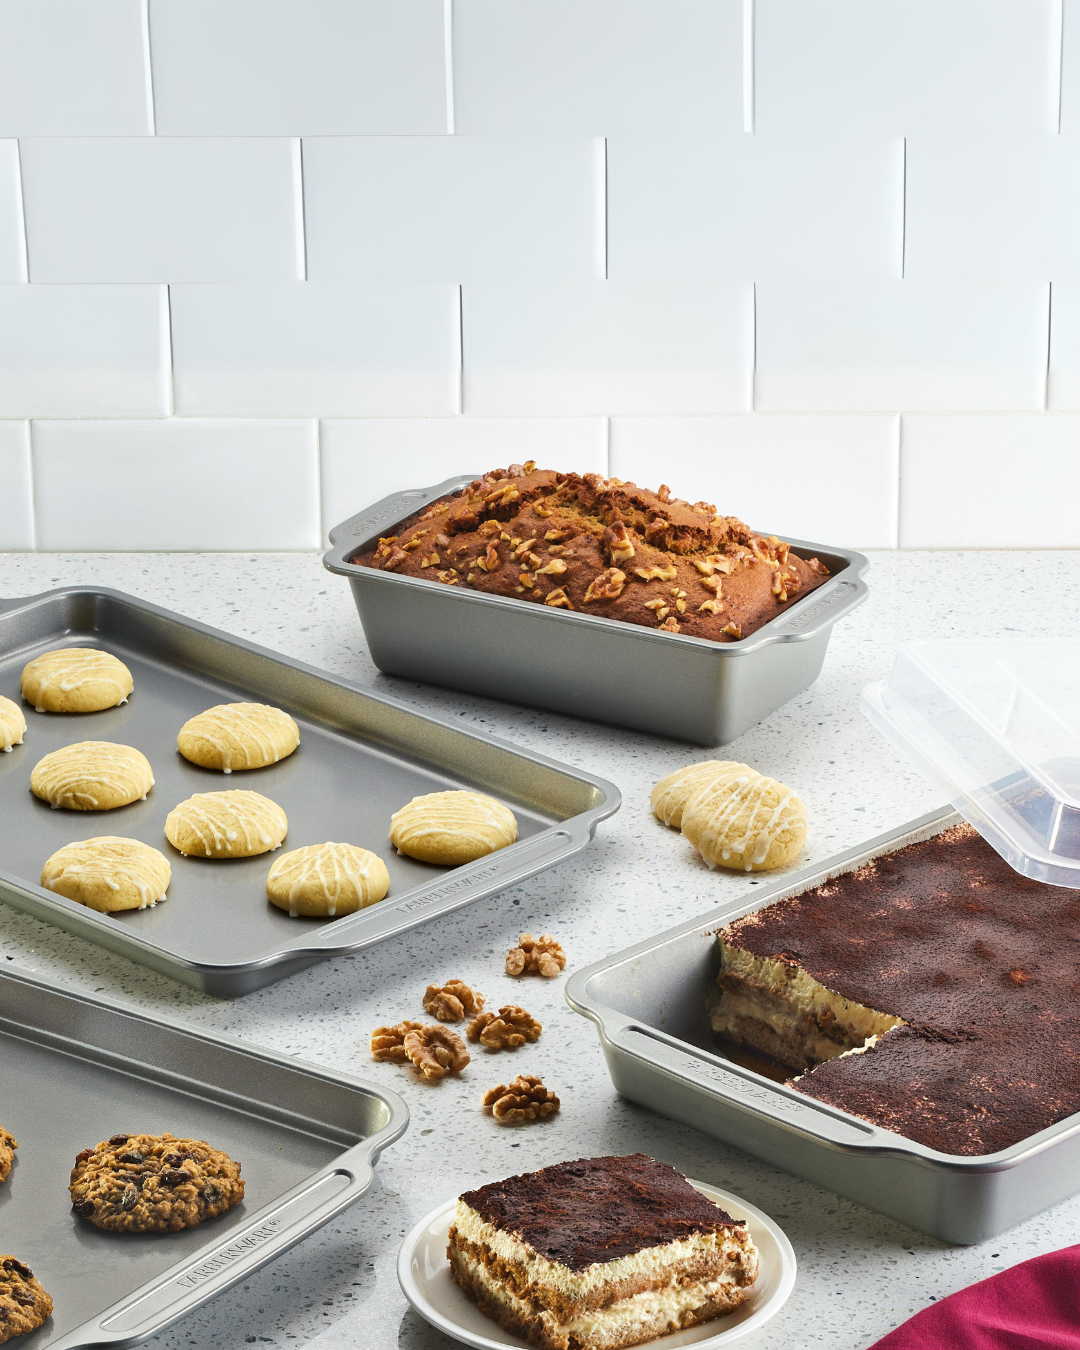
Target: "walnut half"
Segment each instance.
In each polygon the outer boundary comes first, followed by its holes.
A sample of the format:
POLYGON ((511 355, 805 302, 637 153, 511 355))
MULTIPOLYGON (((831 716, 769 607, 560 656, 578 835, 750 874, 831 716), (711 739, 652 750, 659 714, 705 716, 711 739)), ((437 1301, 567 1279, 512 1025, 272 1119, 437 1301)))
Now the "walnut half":
POLYGON ((535 1042, 541 1034, 542 1025, 518 1005, 508 1005, 499 1009, 497 1014, 490 1012, 482 1013, 471 1021, 467 1029, 468 1039, 474 1042, 478 1041, 487 1048, 495 1050, 506 1048, 516 1049, 526 1042, 535 1042))
POLYGON ((560 1109, 560 1102, 557 1096, 545 1087, 540 1076, 519 1075, 508 1085, 499 1085, 487 1091, 483 1098, 483 1109, 501 1123, 517 1123, 536 1120, 552 1115, 560 1109))
POLYGON ((463 1020, 465 1016, 478 1013, 483 1009, 485 1001, 484 995, 472 989, 459 979, 452 979, 441 985, 432 984, 428 986, 423 999, 424 1010, 442 1022, 457 1022, 463 1020))
POLYGON ((404 1021, 400 1024, 378 1027, 372 1032, 370 1040, 370 1049, 372 1057, 378 1061, 384 1061, 405 1063, 408 1059, 404 1045, 404 1039, 407 1033, 421 1029, 424 1025, 417 1021, 404 1021))
POLYGON ((422 1026, 406 1032, 403 1042, 405 1053, 411 1063, 428 1080, 438 1081, 447 1073, 460 1073, 469 1062, 471 1058, 461 1038, 443 1026, 422 1026))
POLYGON ((545 978, 555 978, 566 965, 566 957, 561 945, 550 935, 543 935, 538 939, 527 933, 519 935, 518 946, 509 951, 506 958, 506 974, 516 977, 525 974, 539 974, 545 978))

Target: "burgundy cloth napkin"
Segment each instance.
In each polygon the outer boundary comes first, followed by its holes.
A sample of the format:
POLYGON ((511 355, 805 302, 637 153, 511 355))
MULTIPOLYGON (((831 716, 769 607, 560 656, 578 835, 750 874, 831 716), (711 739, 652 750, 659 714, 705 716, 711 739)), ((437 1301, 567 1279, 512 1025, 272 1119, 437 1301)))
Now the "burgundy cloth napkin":
POLYGON ((870 1350, 1080 1350, 1080 1246, 1072 1246, 1022 1263, 956 1293, 923 1310, 877 1342, 870 1350))

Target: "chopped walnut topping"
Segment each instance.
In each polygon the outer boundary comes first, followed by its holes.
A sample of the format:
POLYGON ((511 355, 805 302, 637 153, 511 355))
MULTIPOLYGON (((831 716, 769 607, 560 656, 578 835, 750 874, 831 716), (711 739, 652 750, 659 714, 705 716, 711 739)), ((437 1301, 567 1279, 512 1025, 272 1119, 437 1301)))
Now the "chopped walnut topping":
POLYGON ((659 627, 661 630, 673 633, 677 633, 681 631, 681 626, 674 615, 670 615, 659 627))
POLYGON ((587 589, 584 598, 585 603, 595 600, 614 599, 621 595, 627 580, 625 573, 619 569, 612 567, 595 577, 587 589))
POLYGON ((485 997, 460 980, 453 979, 440 986, 433 984, 428 986, 423 999, 424 1010, 442 1022, 455 1022, 463 1020, 465 1016, 479 1013, 484 1007, 485 997))
POLYGON ((475 573, 469 571, 466 577, 466 583, 469 584, 473 583, 475 579, 475 573))
POLYGON ((683 614, 686 610, 686 601, 680 598, 675 601, 675 607, 678 613, 683 614))
POLYGON ((524 563, 530 568, 535 570, 541 567, 543 560, 537 555, 530 551, 525 556, 524 563))
POLYGON ((407 555, 403 549, 394 546, 383 565, 383 570, 394 570, 402 564, 407 559, 407 555))
POLYGON ((387 537, 380 537, 375 552, 376 559, 388 557, 392 550, 392 545, 397 542, 399 536, 391 536, 387 537))
POLYGON ((420 521, 428 520, 449 510, 450 503, 443 503, 432 506, 419 517, 420 521))
POLYGON ((522 467, 523 469, 523 475, 531 474, 535 470, 536 464, 535 460, 530 459, 525 461, 522 467))
POLYGON ((531 589, 535 587, 535 576, 527 571, 522 571, 519 575, 520 589, 531 589))
POLYGON ((617 521, 605 531, 605 540, 607 544, 612 564, 619 564, 629 560, 635 555, 634 545, 624 522, 617 521))
POLYGON ((666 607, 666 601, 661 597, 657 597, 644 602, 644 607, 653 611, 657 611, 666 607))
POLYGON ((715 554, 702 559, 694 559, 693 564, 698 571, 707 576, 711 576, 715 570, 724 574, 730 574, 732 569, 731 561, 723 555, 715 554))
POLYGON ((535 538, 530 539, 511 541, 514 555, 519 558, 528 553, 535 542, 535 538))
POLYGON ((716 576, 705 576, 700 579, 700 584, 703 588, 712 593, 715 598, 720 599, 722 582, 720 577, 716 576))
POLYGON ((498 1013, 488 1012, 481 1013, 470 1022, 467 1031, 468 1039, 474 1042, 478 1041, 487 1048, 495 1050, 507 1048, 515 1049, 527 1042, 535 1042, 541 1034, 542 1025, 519 1005, 507 1005, 499 1009, 498 1013))
POLYGON ((731 622, 722 629, 722 633, 733 638, 738 639, 742 639, 742 633, 741 626, 731 622))
POLYGON ((704 612, 712 614, 718 614, 723 606, 715 599, 710 599, 698 606, 699 612, 704 612))
POLYGON ((569 530, 553 529, 546 532, 544 538, 546 542, 560 543, 572 535, 569 530))
POLYGON ((657 565, 650 567, 633 569, 633 574, 644 581, 656 580, 667 581, 674 580, 678 573, 674 563, 665 565, 657 565))
POLYGON ((559 1098, 543 1085, 540 1076, 518 1075, 510 1084, 496 1086, 485 1093, 483 1099, 484 1114, 490 1114, 500 1123, 518 1123, 540 1119, 556 1113, 560 1107, 559 1098))
POLYGON ((458 583, 459 578, 456 569, 449 569, 436 572, 437 579, 447 585, 453 585, 458 583))
POLYGON ((425 1079, 439 1081, 447 1072, 459 1074, 470 1061, 471 1057, 460 1037, 443 1026, 422 1026, 417 1029, 411 1029, 405 1034, 403 1043, 406 1057, 423 1075, 425 1079))
POLYGON ((428 555, 423 556, 421 560, 421 568, 423 569, 432 566, 438 566, 441 560, 438 553, 433 551, 428 555))
POLYGON ((437 533, 435 537, 435 543, 438 547, 445 548, 449 548, 450 544, 450 540, 448 536, 443 533, 437 533))
POLYGON ((658 619, 663 620, 670 614, 670 606, 665 603, 660 606, 656 611, 658 619))
POLYGON ((559 607, 572 610, 573 606, 564 588, 558 587, 549 592, 544 600, 544 604, 553 607, 559 607))
POLYGON ((568 564, 561 559, 556 558, 551 560, 543 566, 535 568, 537 575, 557 575, 564 574, 567 570, 568 564))
POLYGON ((668 503, 671 501, 670 488, 665 484, 661 484, 656 494, 660 501, 664 503, 668 503))
POLYGON ((558 557, 565 553, 567 549, 565 545, 555 544, 548 545, 548 552, 551 557, 558 557))
POLYGON ((813 571, 819 575, 828 576, 830 575, 829 569, 818 558, 814 557, 806 561, 806 565, 813 571))
POLYGON ((507 974, 515 977, 525 974, 539 974, 545 978, 555 978, 566 965, 566 957, 561 945, 550 935, 543 935, 538 939, 526 932, 519 936, 518 946, 508 952, 505 966, 507 974))
POLYGON ((415 550, 421 546, 425 536, 422 534, 416 536, 407 543, 402 546, 405 552, 410 552, 415 550))
POLYGON ((493 540, 488 545, 485 556, 476 560, 476 565, 482 569, 489 572, 497 570, 500 565, 497 543, 493 540))
POLYGON ((539 504, 535 504, 533 508, 535 514, 542 518, 547 518, 554 514, 552 510, 546 508, 539 504))
POLYGON ((372 1057, 377 1061, 406 1062, 408 1057, 404 1047, 404 1038, 411 1031, 421 1030, 423 1023, 416 1021, 404 1021, 398 1024, 378 1027, 372 1032, 370 1040, 370 1049, 372 1057))

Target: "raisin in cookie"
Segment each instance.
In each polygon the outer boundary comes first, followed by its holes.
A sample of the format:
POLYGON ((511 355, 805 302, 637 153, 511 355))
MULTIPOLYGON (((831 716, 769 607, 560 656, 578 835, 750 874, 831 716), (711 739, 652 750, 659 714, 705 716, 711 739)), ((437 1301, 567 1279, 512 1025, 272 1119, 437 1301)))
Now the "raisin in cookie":
POLYGON ((0 1124, 0 1183, 7 1179, 14 1159, 14 1152, 18 1147, 17 1140, 0 1124))
POLYGON ((22 697, 39 712, 81 713, 104 710, 125 702, 133 687, 133 678, 125 664, 109 653, 94 648, 66 648, 45 653, 28 663, 21 672, 22 697))
POLYGON ((12 1255, 0 1255, 0 1345, 17 1336, 31 1332, 42 1326, 53 1311, 52 1299, 34 1276, 31 1269, 12 1255))
POLYGON ((69 1187, 74 1214, 109 1232, 152 1233, 181 1231, 221 1214, 243 1199, 244 1189, 240 1164, 204 1141, 178 1138, 168 1133, 159 1136, 122 1133, 78 1154, 69 1187))
POLYGON ((235 770, 246 770, 268 766, 292 754, 299 744, 299 729, 293 718, 282 710, 270 705, 245 702, 237 702, 213 707, 187 721, 178 734, 178 750, 183 757, 196 765, 229 774, 235 770))
POLYGON ((143 754, 133 747, 103 741, 84 741, 63 747, 44 756, 32 770, 30 784, 33 794, 53 807, 79 811, 102 811, 115 809, 146 798, 154 782, 151 766, 143 754))
POLYGON ((421 861, 451 866, 467 863, 513 843, 518 837, 517 821, 512 812, 499 802, 483 794, 465 791, 443 791, 415 797, 391 817, 390 840, 399 853, 421 861))
POLYGON ((26 726, 25 718, 20 707, 11 699, 0 695, 0 751, 10 753, 14 747, 23 743, 26 726))

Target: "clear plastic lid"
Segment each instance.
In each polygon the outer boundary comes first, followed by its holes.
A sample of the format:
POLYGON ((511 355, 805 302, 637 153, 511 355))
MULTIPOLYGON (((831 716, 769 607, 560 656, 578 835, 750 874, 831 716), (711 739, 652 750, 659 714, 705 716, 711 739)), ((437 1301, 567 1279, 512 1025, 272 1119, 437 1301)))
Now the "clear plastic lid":
POLYGON ((1065 640, 933 640, 901 644, 890 678, 864 688, 861 704, 870 721, 942 788, 955 807, 1019 873, 1041 881, 1080 889, 1080 642, 1065 640))

